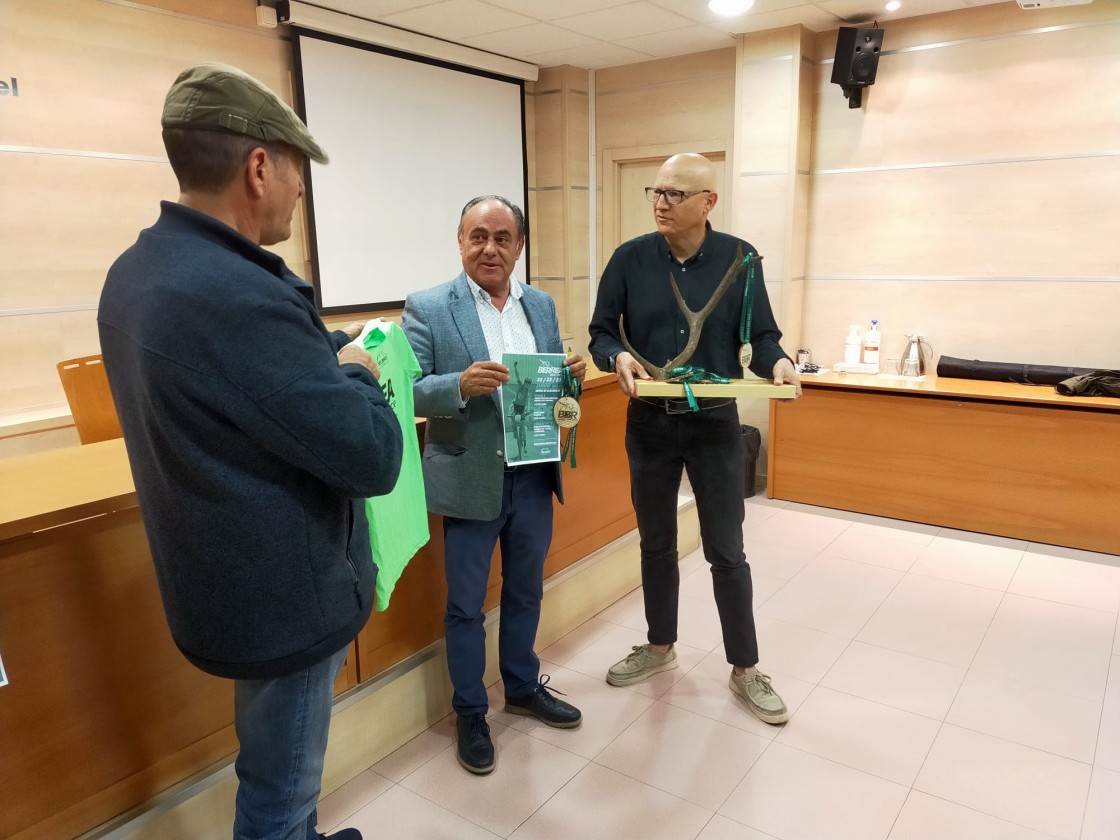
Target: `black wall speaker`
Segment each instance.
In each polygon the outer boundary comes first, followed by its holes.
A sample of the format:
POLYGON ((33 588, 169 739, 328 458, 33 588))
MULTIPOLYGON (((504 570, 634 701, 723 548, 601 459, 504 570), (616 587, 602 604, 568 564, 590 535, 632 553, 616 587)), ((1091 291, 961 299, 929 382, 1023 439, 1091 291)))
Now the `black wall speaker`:
POLYGON ((876 28, 839 27, 838 37, 831 82, 840 85, 844 94, 849 100, 849 106, 855 108, 861 106, 861 89, 874 83, 885 30, 876 28))

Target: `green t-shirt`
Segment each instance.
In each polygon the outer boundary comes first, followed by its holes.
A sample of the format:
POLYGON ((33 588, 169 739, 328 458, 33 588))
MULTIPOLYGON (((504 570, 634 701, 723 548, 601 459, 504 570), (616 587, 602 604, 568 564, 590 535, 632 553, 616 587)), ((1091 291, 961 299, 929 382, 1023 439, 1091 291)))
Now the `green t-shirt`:
POLYGON ((389 494, 366 499, 373 559, 378 569, 376 580, 376 607, 379 612, 386 609, 395 586, 410 559, 430 539, 420 453, 414 413, 413 382, 421 373, 418 362, 402 330, 395 323, 378 319, 367 324, 360 341, 377 363, 381 374, 379 383, 401 426, 404 442, 401 469, 397 484, 389 494))

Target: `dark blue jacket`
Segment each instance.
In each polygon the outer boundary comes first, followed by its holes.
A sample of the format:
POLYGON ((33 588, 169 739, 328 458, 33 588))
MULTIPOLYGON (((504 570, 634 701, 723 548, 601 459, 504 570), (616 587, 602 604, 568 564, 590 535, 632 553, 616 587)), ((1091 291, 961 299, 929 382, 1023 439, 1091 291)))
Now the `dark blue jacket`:
POLYGON ((279 259, 213 217, 164 201, 160 218, 111 267, 102 293, 98 317, 102 353, 121 424, 170 629, 183 654, 198 667, 217 676, 250 679, 282 676, 319 661, 349 644, 367 620, 373 603, 374 577, 363 498, 391 491, 401 466, 402 438, 399 424, 373 377, 361 365, 339 365, 336 354, 346 337, 326 330, 314 307, 311 289, 279 259))

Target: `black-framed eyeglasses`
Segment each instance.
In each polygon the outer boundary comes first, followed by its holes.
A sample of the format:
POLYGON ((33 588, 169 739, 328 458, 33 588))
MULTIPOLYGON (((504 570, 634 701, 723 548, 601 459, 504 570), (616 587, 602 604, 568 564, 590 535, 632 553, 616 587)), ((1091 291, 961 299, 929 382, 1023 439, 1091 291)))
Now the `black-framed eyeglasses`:
POLYGON ((664 190, 652 187, 645 187, 645 196, 652 203, 657 203, 663 196, 669 205, 673 206, 678 205, 684 200, 695 195, 703 193, 710 193, 711 191, 706 189, 695 191, 685 191, 669 189, 664 190))

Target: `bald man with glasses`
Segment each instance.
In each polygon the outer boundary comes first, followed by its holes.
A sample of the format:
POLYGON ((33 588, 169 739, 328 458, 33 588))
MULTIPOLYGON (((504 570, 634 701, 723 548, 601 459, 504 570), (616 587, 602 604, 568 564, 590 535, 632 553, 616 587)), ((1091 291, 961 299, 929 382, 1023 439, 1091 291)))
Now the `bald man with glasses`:
MULTIPOLYGON (((753 587, 743 548, 745 451, 734 398, 700 398, 695 409, 684 399, 637 397, 635 380, 651 376, 620 341, 620 316, 632 348, 657 366, 683 352, 690 329, 669 285, 672 273, 688 308, 697 312, 708 302, 741 248, 742 256, 758 253, 747 241, 713 230, 707 218, 718 199, 712 162, 697 153, 669 157, 645 194, 652 203, 656 232, 637 237, 617 248, 602 275, 590 331, 590 355, 600 369, 615 372, 621 390, 629 397, 625 443, 630 467, 632 499, 637 517, 648 644, 638 646, 608 670, 607 683, 625 687, 678 667, 676 651, 679 589, 676 505, 683 469, 687 471, 695 495, 704 554, 710 566, 727 661, 732 667, 728 686, 755 716, 769 725, 787 722, 790 713, 768 677, 757 668, 759 657, 753 613, 753 587)), ((740 324, 747 271, 742 271, 703 324, 700 341, 689 363, 722 377, 740 378, 740 324)), ((754 354, 748 366, 756 376, 801 386, 794 366, 779 344, 781 336, 768 299, 760 267, 756 264, 752 290, 753 306, 749 339, 754 354)))

